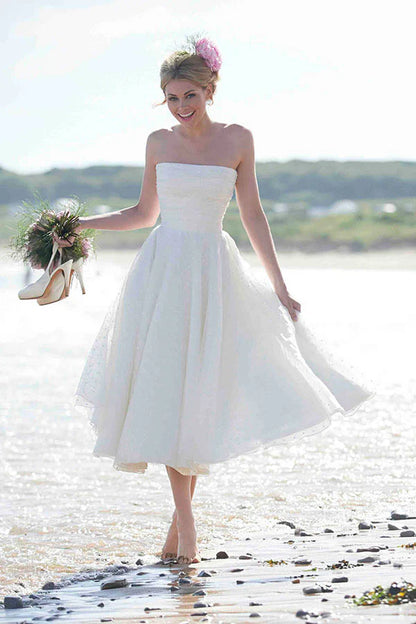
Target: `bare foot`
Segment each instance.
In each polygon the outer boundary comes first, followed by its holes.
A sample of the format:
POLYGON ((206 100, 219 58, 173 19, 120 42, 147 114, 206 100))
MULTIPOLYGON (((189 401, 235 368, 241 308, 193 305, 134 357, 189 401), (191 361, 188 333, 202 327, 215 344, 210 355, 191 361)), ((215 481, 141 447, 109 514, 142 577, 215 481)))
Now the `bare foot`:
POLYGON ((177 558, 178 542, 177 517, 176 509, 172 517, 172 521, 168 531, 167 537, 161 553, 161 558, 162 560, 166 559, 177 558))
POLYGON ((177 560, 179 564, 199 563, 202 560, 197 546, 197 536, 195 526, 193 520, 182 523, 178 522, 178 553, 177 560))

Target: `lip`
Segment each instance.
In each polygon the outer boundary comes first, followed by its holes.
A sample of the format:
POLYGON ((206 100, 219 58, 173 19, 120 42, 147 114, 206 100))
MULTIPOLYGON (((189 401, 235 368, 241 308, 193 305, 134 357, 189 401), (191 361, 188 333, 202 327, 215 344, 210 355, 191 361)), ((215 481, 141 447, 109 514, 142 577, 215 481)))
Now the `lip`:
POLYGON ((182 120, 186 122, 188 120, 192 119, 195 113, 195 111, 194 111, 191 113, 193 114, 188 117, 182 117, 178 112, 178 117, 182 120))

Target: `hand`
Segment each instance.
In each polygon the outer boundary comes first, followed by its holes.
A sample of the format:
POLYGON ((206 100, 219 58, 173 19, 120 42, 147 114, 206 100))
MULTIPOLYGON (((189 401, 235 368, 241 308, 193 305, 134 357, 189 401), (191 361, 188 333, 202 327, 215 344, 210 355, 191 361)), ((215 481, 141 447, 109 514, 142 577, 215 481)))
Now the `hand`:
POLYGON ((285 285, 283 285, 276 291, 275 291, 278 296, 280 301, 287 309, 293 321, 298 321, 298 316, 296 311, 301 311, 301 307, 300 303, 293 299, 289 294, 285 285))

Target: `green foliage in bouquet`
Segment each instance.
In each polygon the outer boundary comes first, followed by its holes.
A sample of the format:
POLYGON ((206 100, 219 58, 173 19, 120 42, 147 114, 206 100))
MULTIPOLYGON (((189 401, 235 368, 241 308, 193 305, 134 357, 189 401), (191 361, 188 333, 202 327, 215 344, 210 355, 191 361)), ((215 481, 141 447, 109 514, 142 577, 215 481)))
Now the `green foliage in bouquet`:
POLYGON ((54 237, 57 237, 65 241, 73 241, 72 246, 62 247, 62 263, 70 259, 75 261, 81 258, 85 260, 93 249, 94 230, 87 229, 75 234, 74 230, 77 225, 79 217, 85 214, 85 206, 77 197, 73 197, 69 206, 58 212, 52 209, 48 201, 43 199, 35 193, 34 200, 22 202, 17 218, 16 233, 10 240, 11 255, 15 259, 28 263, 35 269, 45 269, 51 257, 54 237))

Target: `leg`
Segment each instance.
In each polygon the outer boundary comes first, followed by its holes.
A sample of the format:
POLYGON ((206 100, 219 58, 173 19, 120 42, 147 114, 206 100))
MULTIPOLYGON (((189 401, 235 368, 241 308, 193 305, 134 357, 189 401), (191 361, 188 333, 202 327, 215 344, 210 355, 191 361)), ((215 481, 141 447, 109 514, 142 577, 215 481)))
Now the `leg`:
POLYGON ((178 540, 177 558, 179 563, 192 563, 199 562, 200 558, 196 541, 196 532, 191 502, 192 498, 191 490, 192 476, 183 475, 170 466, 166 466, 171 485, 176 509, 176 520, 178 540))
MULTIPOLYGON (((168 531, 167 537, 164 545, 161 552, 161 558, 164 559, 177 558, 178 540, 177 515, 176 506, 175 510, 172 516, 172 521, 168 531)), ((197 475, 192 475, 191 480, 190 490, 191 496, 191 501, 194 494, 197 479, 197 475)), ((169 473, 168 468, 166 465, 167 472, 169 473)))

